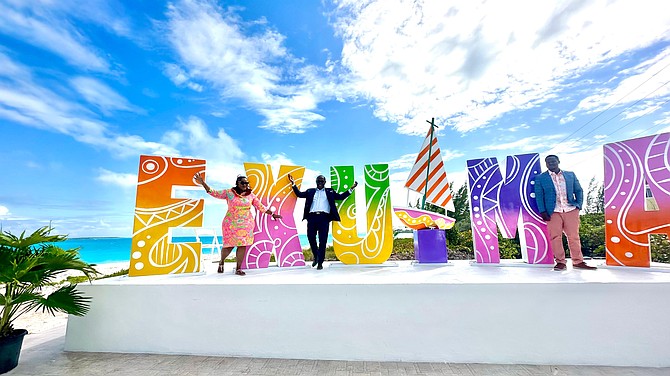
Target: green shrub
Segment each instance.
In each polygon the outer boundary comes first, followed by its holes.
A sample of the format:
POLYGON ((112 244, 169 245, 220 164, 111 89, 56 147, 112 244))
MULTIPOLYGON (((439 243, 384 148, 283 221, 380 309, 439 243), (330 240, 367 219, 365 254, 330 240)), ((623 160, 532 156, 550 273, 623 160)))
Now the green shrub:
MULTIPOLYGON (((76 284, 86 282, 90 280, 85 276, 68 276, 65 280, 55 283, 55 285, 64 283, 65 282, 72 284, 76 284)), ((116 277, 126 275, 129 273, 129 269, 123 269, 116 272, 108 274, 98 277, 92 278, 92 280, 99 280, 107 278, 116 277)))
POLYGON ((121 276, 126 275, 128 275, 129 271, 129 269, 123 269, 116 272, 106 275, 96 279, 103 279, 108 278, 121 276))
POLYGON ((448 260, 474 260, 474 252, 472 249, 465 246, 460 245, 455 247, 448 250, 448 260))
POLYGON ((653 234, 650 236, 651 250, 651 258, 653 262, 670 263, 670 243, 668 239, 667 235, 661 234, 653 234))

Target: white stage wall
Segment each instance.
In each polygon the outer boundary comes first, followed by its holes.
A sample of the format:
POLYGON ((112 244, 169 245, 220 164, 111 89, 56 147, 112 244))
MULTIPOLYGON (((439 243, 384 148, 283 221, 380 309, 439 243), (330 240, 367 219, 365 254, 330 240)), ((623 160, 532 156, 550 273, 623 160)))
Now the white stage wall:
POLYGON ((401 262, 396 266, 332 267, 319 271, 307 268, 252 270, 244 277, 234 276, 228 269, 224 275, 213 273, 197 276, 116 278, 80 285, 80 289, 93 298, 92 309, 86 317, 69 317, 65 350, 74 351, 216 355, 227 356, 384 361, 474 362, 481 363, 647 366, 670 366, 670 327, 666 324, 670 314, 670 273, 662 271, 617 268, 583 271, 552 272, 550 267, 472 266, 466 262, 453 262, 449 265, 422 266, 401 262))

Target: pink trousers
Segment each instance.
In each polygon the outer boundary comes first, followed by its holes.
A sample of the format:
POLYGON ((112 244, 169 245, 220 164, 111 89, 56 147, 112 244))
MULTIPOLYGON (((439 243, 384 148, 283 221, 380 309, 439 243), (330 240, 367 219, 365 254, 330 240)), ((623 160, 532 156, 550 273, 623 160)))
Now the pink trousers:
POLYGON ((573 265, 583 262, 583 256, 581 248, 581 244, 579 234, 580 221, 579 214, 579 209, 575 209, 571 211, 563 213, 554 212, 547 223, 552 249, 556 263, 566 263, 565 251, 563 245, 562 236, 563 232, 566 235, 573 265))

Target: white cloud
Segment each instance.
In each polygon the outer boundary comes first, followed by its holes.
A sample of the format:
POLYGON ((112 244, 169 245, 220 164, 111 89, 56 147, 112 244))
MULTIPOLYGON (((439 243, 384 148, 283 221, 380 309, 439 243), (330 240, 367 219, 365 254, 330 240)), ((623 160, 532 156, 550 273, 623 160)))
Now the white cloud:
POLYGON ((632 119, 647 115, 652 113, 663 108, 663 105, 667 102, 655 101, 648 101, 643 104, 636 106, 631 107, 622 113, 623 119, 632 119))
POLYGON ((31 169, 39 169, 43 168, 42 164, 38 163, 34 161, 29 161, 29 160, 25 162, 26 167, 27 167, 31 169))
POLYGON ((442 159, 445 162, 464 156, 464 154, 463 153, 447 149, 441 149, 441 153, 442 159))
POLYGON ((411 170, 411 169, 415 162, 417 157, 418 153, 413 153, 409 154, 406 154, 392 161, 386 162, 389 166, 390 170, 403 169, 411 170))
POLYGON ((418 120, 427 114, 437 114, 440 125, 450 125, 460 132, 467 132, 486 125, 504 114, 537 106, 548 99, 555 98, 564 87, 563 81, 628 52, 648 46, 668 36, 670 16, 663 1, 639 3, 634 1, 548 2, 524 1, 511 6, 506 2, 462 1, 458 2, 389 0, 340 0, 336 11, 335 25, 343 40, 342 63, 351 73, 351 79, 360 95, 373 101, 375 114, 378 118, 399 124, 398 132, 410 134, 422 134, 425 126, 418 120))
POLYGON ((0 32, 46 50, 61 57, 73 65, 92 70, 105 72, 109 70, 110 64, 94 50, 83 36, 71 27, 66 20, 40 7, 45 3, 37 4, 33 9, 21 9, 30 2, 17 2, 13 4, 0 3, 0 32))
POLYGON ((105 84, 93 78, 92 77, 73 77, 70 81, 71 86, 89 103, 99 108, 103 113, 108 114, 112 111, 119 110, 138 112, 143 113, 144 111, 132 105, 122 96, 105 84))
MULTIPOLYGON (((175 149, 163 144, 147 141, 136 135, 125 135, 114 132, 106 122, 96 119, 91 110, 74 101, 67 98, 63 93, 67 93, 67 89, 55 86, 51 90, 41 85, 33 79, 29 69, 22 65, 13 61, 7 56, 0 53, 0 62, 9 62, 10 71, 0 70, 0 117, 28 126, 46 130, 67 135, 80 142, 110 151, 113 155, 123 157, 141 154, 173 154, 178 153, 175 149), (10 72, 20 72, 15 76, 10 72)), ((106 103, 105 106, 117 106, 124 100, 118 98, 106 103)))
POLYGON ((191 84, 192 79, 197 79, 220 91, 223 100, 240 99, 266 118, 261 127, 280 133, 302 133, 324 119, 318 112, 318 102, 343 95, 346 91, 338 88, 334 83, 324 79, 325 70, 311 66, 300 66, 300 62, 284 48, 284 36, 266 26, 266 22, 246 23, 231 10, 225 10, 210 1, 183 0, 168 5, 166 28, 172 45, 181 62, 181 66, 166 64, 165 74, 178 85, 186 85, 197 91, 203 90, 202 84, 191 84), (263 31, 253 34, 250 30, 250 24, 263 31))
POLYGON ((196 91, 197 92, 202 92, 203 90, 203 86, 199 84, 191 82, 189 82, 188 84, 187 82, 187 87, 188 87, 192 90, 196 91))
MULTIPOLYGON (((410 154, 406 154, 394 160, 387 162, 381 162, 388 164, 391 170, 402 169, 407 169, 408 174, 415 163, 418 153, 412 153, 410 154)), ((443 162, 445 162, 464 156, 464 154, 460 152, 447 149, 440 149, 440 154, 442 158, 443 162)))
POLYGON ((409 175, 410 170, 405 170, 403 171, 391 173, 389 174, 389 178, 392 183, 400 183, 403 187, 409 175))
POLYGON ((189 117, 186 121, 182 119, 178 119, 178 129, 184 136, 180 143, 183 144, 184 148, 192 153, 204 156, 210 159, 219 161, 225 163, 237 163, 241 161, 245 155, 239 146, 237 141, 227 134, 223 128, 220 128, 215 136, 210 135, 206 124, 200 118, 194 117, 189 117))
POLYGON ((564 137, 563 135, 548 135, 546 136, 532 136, 506 143, 495 143, 490 145, 486 145, 478 148, 479 151, 515 150, 515 152, 521 151, 525 153, 547 149, 555 144, 555 140, 564 137))
POLYGON ((506 129, 507 132, 515 132, 523 130, 530 129, 530 126, 526 124, 522 124, 517 126, 511 127, 506 129))
POLYGON ((670 124, 670 112, 666 112, 664 113, 663 114, 663 118, 658 120, 654 122, 655 125, 666 124, 670 124))
POLYGON ((221 184, 227 187, 233 185, 237 175, 244 173, 243 164, 244 154, 237 141, 228 135, 224 129, 219 129, 216 135, 211 135, 205 122, 197 117, 190 117, 186 120, 182 119, 178 120, 176 129, 166 132, 162 139, 162 143, 173 149, 182 151, 182 155, 186 154, 207 160, 207 180, 217 184, 221 184))
POLYGON ((289 158, 285 154, 281 153, 271 155, 267 153, 262 153, 261 156, 263 163, 268 164, 272 167, 274 173, 278 173, 280 166, 284 165, 289 166, 295 166, 295 163, 289 158))
POLYGON ((175 64, 165 64, 163 72, 172 82, 178 86, 181 86, 189 80, 189 76, 182 68, 175 64))
POLYGON ((587 189, 590 179, 595 177, 597 181, 603 181, 604 177, 604 159, 602 147, 598 146, 586 151, 574 152, 563 152, 559 150, 549 153, 541 155, 541 164, 544 169, 544 157, 549 154, 555 154, 559 156, 560 160, 560 168, 566 170, 575 172, 583 188, 587 189))
POLYGON ((111 143, 104 146, 116 156, 125 157, 131 157, 136 156, 139 154, 147 154, 171 156, 180 155, 180 151, 168 145, 159 142, 147 141, 139 135, 124 135, 110 134, 109 137, 105 137, 98 139, 93 138, 90 144, 97 145, 103 142, 111 143))
POLYGON ((575 120, 577 118, 573 115, 569 115, 560 119, 559 123, 562 125, 568 123, 569 123, 575 120))
MULTIPOLYGON (((289 166, 298 166, 295 162, 284 154, 282 153, 271 155, 267 153, 262 153, 261 157, 263 161, 263 163, 268 164, 272 167, 273 173, 276 175, 279 171, 280 166, 284 165, 289 166)), ((330 179, 330 171, 313 170, 305 166, 301 166, 306 168, 303 175, 301 187, 304 191, 305 188, 313 185, 318 175, 325 175, 329 181, 330 179)))
POLYGON ((630 69, 622 70, 619 75, 624 77, 614 89, 604 88, 600 89, 598 93, 584 98, 573 112, 580 111, 594 112, 601 111, 616 105, 623 105, 644 100, 652 100, 656 98, 662 98, 670 94, 670 85, 668 85, 670 78, 670 48, 663 51, 658 55, 647 60, 630 69))
POLYGON ((102 182, 125 188, 133 188, 137 186, 137 174, 117 173, 113 172, 105 169, 104 168, 100 168, 96 179, 102 182))
POLYGON ((2 53, 2 50, 0 50, 0 67, 3 67, 0 71, 0 76, 10 77, 16 80, 28 80, 32 75, 31 71, 26 67, 20 64, 15 62, 8 56, 2 53))
POLYGON ((10 215, 10 212, 8 208, 4 206, 0 205, 0 216, 6 216, 10 215))

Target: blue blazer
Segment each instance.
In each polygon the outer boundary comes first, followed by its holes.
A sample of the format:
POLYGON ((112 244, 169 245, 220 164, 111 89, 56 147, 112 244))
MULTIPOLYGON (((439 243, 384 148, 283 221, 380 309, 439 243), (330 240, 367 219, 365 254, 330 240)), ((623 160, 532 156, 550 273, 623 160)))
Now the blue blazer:
MULTIPOLYGON (((556 190, 552 179, 548 171, 546 171, 536 177, 534 186, 536 202, 540 213, 545 212, 549 215, 553 214, 556 204, 556 190)), ((568 203, 575 206, 579 209, 581 209, 583 204, 583 190, 574 172, 566 171, 562 170, 566 183, 566 190, 568 203)))
MULTIPOLYGON (((330 207, 329 218, 330 221, 340 221, 340 217, 335 204, 335 200, 343 200, 351 194, 349 190, 348 190, 343 193, 339 193, 335 192, 332 188, 324 188, 326 192, 326 196, 330 207)), ((316 189, 314 188, 307 189, 305 192, 300 191, 294 184, 292 188, 297 197, 302 198, 306 198, 303 216, 303 220, 308 219, 309 212, 312 205, 316 189)))

